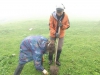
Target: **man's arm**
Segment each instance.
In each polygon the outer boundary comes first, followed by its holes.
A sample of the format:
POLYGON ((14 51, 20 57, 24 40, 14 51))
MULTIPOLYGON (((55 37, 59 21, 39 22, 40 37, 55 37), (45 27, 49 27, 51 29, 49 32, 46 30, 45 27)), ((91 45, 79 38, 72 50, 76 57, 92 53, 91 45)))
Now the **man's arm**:
POLYGON ((42 59, 42 55, 39 49, 37 51, 37 48, 34 52, 33 56, 35 68, 38 70, 43 71, 44 69, 44 68, 41 63, 42 59))
POLYGON ((63 24, 61 28, 64 29, 64 30, 69 28, 70 27, 70 23, 68 17, 67 18, 65 24, 63 24))
POLYGON ((53 16, 50 16, 49 23, 50 33, 55 34, 57 32, 54 30, 53 23, 53 16))
POLYGON ((37 51, 35 51, 35 54, 33 54, 34 63, 36 70, 42 71, 44 75, 48 75, 48 74, 47 70, 43 69, 45 68, 43 67, 41 61, 42 63, 42 54, 37 51))

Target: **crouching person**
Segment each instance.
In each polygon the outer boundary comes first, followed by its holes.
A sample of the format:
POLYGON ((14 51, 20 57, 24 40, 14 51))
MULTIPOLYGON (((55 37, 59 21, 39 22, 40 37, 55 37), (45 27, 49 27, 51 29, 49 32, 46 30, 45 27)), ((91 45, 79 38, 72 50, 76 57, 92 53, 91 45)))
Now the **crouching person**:
POLYGON ((20 50, 19 59, 19 63, 14 73, 14 75, 20 75, 23 68, 25 64, 33 60, 36 70, 38 70, 42 72, 43 72, 44 75, 48 75, 48 73, 46 69, 44 69, 44 67, 42 65, 42 58, 43 54, 47 53, 48 52, 54 53, 55 47, 54 41, 48 41, 48 39, 42 36, 37 36, 39 35, 35 36, 29 36, 24 39, 23 40, 20 45, 20 50))

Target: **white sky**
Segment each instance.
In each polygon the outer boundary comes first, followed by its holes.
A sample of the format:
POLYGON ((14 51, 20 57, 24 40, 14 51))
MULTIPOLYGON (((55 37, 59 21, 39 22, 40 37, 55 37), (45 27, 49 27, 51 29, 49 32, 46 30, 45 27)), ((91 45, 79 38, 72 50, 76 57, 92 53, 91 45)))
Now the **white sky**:
POLYGON ((55 9, 56 5, 59 1, 60 4, 60 2, 64 4, 66 9, 65 10, 66 12, 69 16, 70 17, 74 16, 77 17, 97 18, 99 17, 100 19, 100 0, 0 0, 0 21, 9 19, 20 18, 28 18, 33 17, 33 18, 37 17, 50 16, 50 15, 55 9))

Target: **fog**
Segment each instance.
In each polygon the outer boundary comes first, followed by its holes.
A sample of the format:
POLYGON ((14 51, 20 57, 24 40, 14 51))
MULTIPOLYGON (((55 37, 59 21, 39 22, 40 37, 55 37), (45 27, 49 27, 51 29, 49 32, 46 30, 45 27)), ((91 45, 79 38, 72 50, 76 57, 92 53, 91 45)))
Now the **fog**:
POLYGON ((55 0, 0 0, 0 22, 1 22, 5 21, 4 22, 16 19, 24 19, 33 18, 48 17, 48 19, 50 15, 54 10, 55 12, 56 4, 59 3, 63 3, 66 9, 65 10, 66 13, 68 14, 69 18, 85 18, 92 19, 90 18, 95 19, 100 19, 100 1, 98 0, 57 0, 59 1, 55 0))

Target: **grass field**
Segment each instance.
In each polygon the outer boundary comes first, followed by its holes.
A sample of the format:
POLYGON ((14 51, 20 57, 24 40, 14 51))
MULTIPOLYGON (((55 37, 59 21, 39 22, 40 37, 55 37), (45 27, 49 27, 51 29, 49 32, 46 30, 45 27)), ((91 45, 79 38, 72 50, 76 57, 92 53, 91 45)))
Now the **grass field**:
MULTIPOLYGON (((66 29, 66 34, 64 39, 64 43, 63 50, 61 55, 61 59, 60 60, 62 65, 59 68, 59 75, 100 75, 100 21, 96 21, 80 20, 71 20, 70 23, 71 23, 71 27, 67 30, 66 29)), ((32 35, 42 35, 48 38, 49 34, 48 24, 48 20, 43 19, 35 20, 34 19, 32 20, 17 21, 6 23, 4 23, 0 24, 0 75, 13 75, 14 71, 18 64, 19 47, 22 40, 23 39, 27 36, 32 35), (33 30, 28 30, 31 28, 33 28, 33 30), (15 54, 15 56, 11 55, 14 54, 15 54)), ((42 75, 42 73, 38 71, 36 71, 33 65, 33 62, 30 62, 26 64, 21 74, 22 75, 42 75)), ((45 58, 44 66, 48 71, 49 67, 47 57, 47 55, 44 56, 45 58)))

